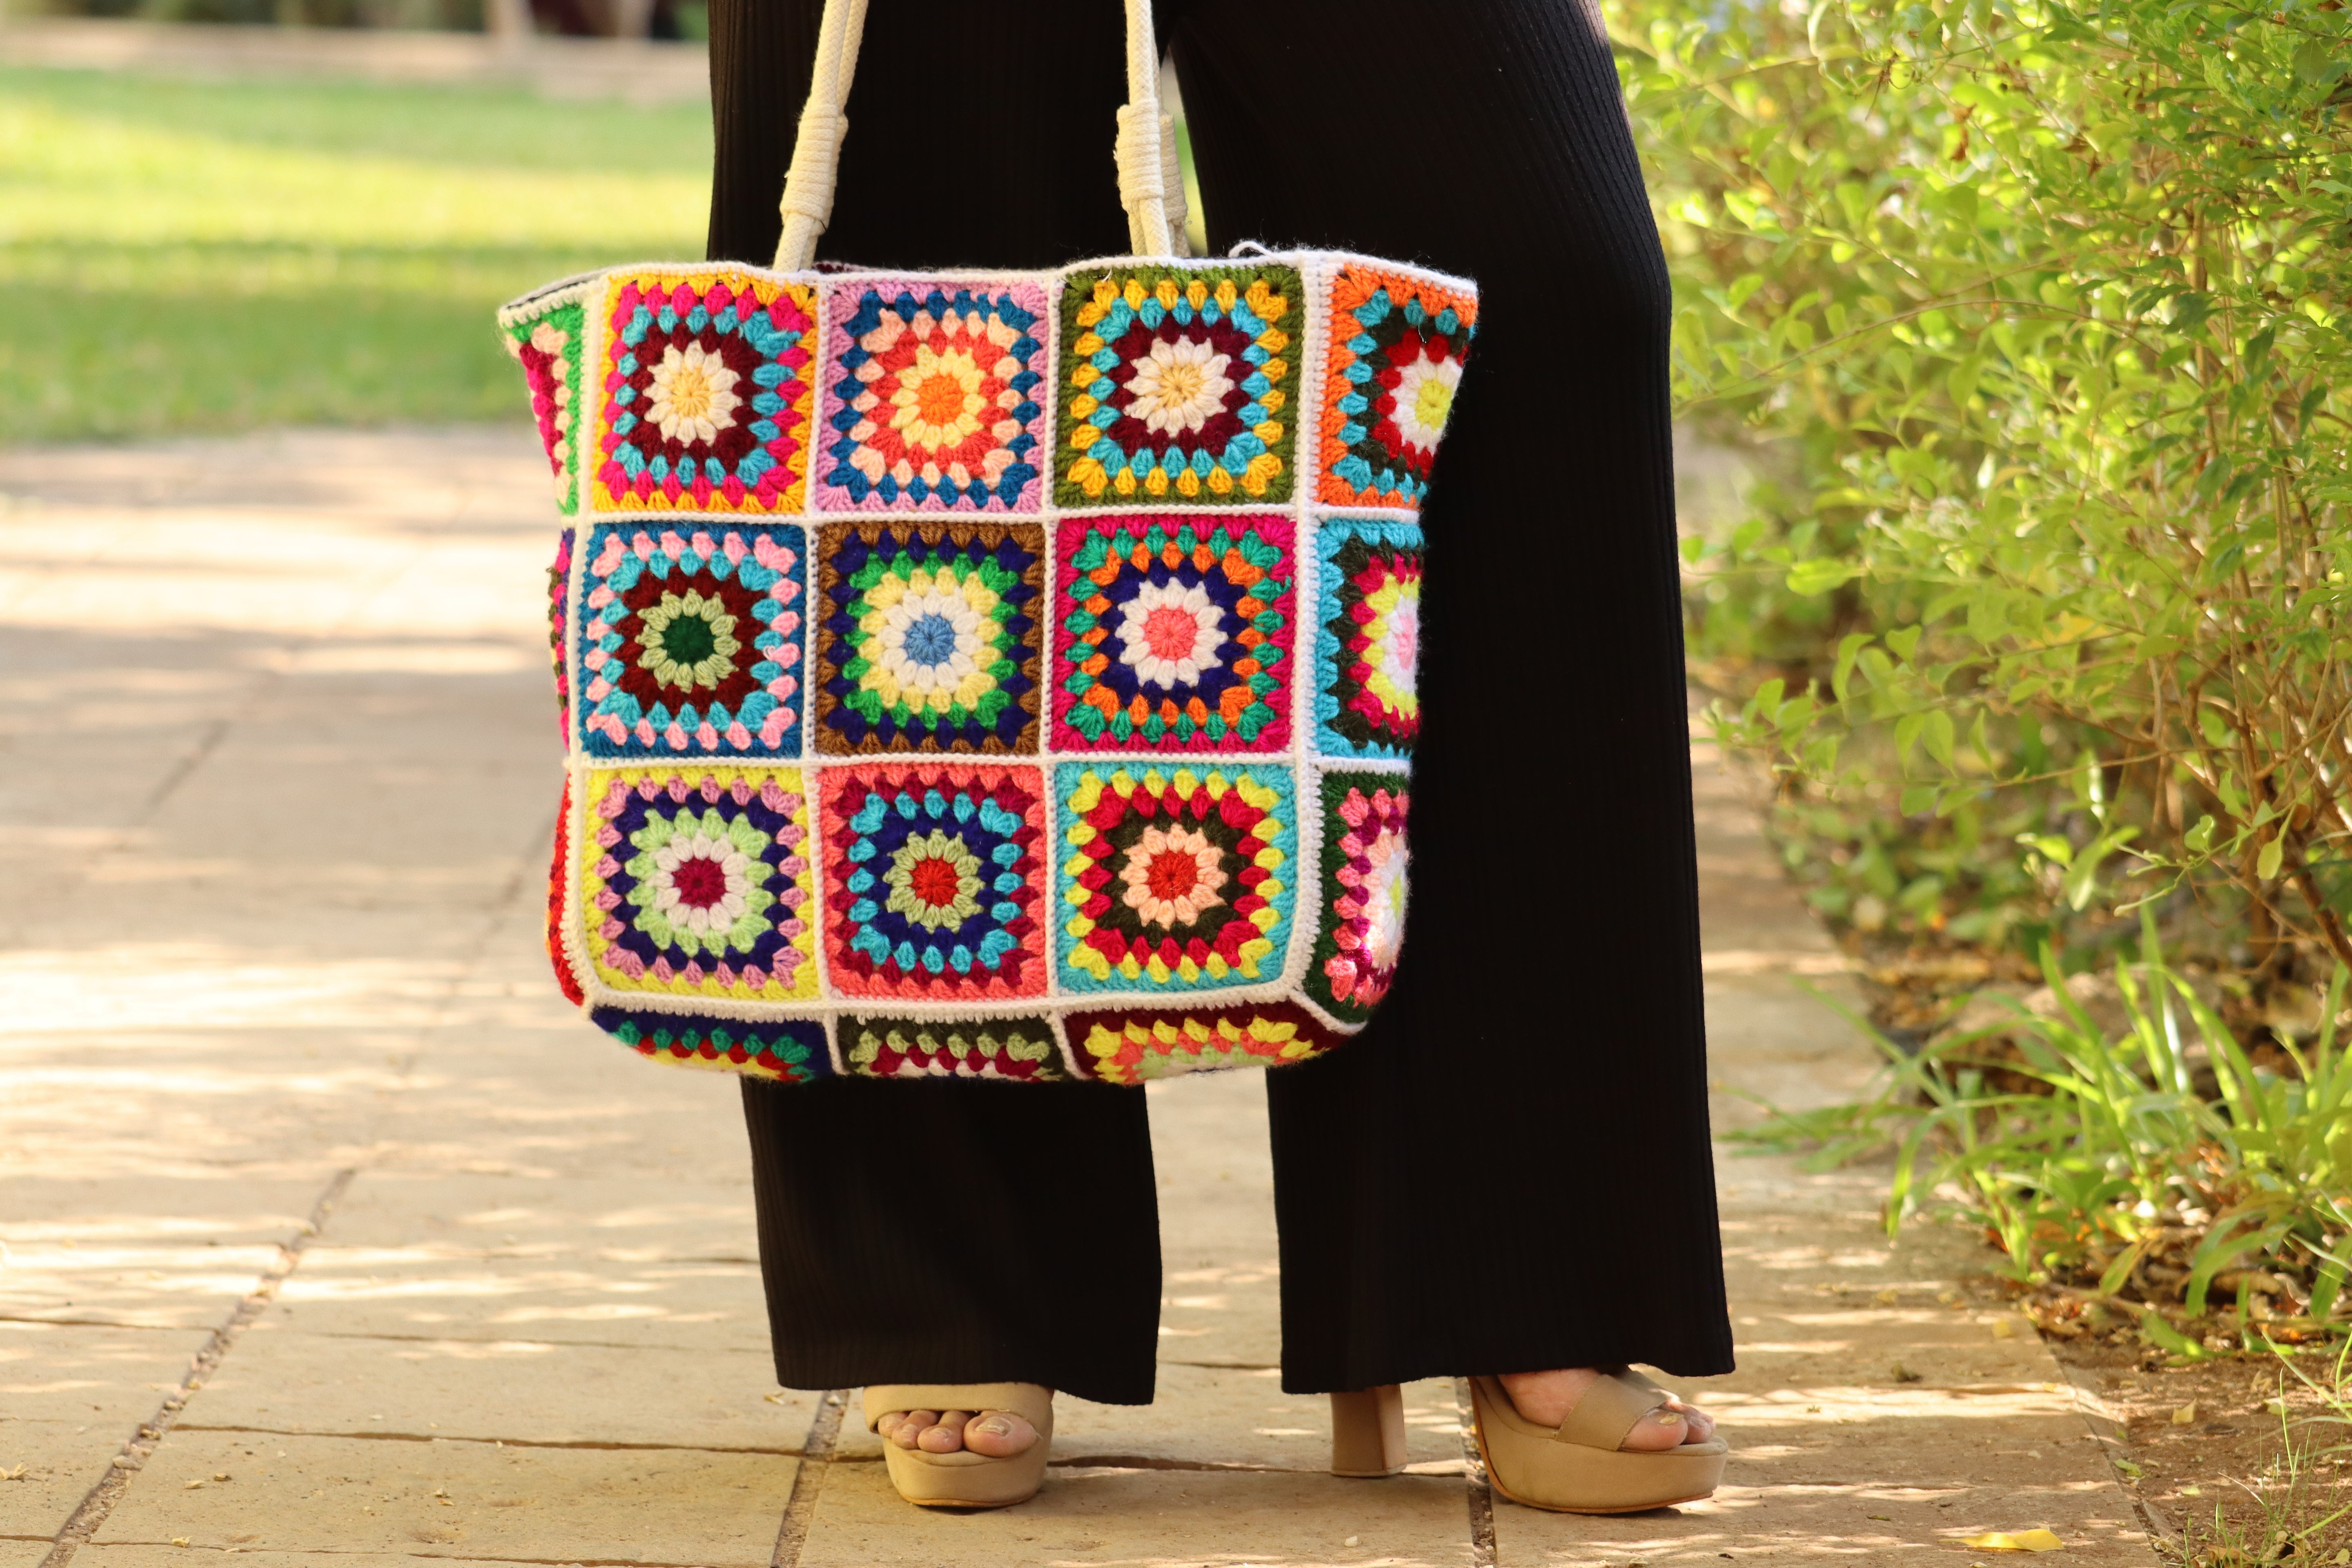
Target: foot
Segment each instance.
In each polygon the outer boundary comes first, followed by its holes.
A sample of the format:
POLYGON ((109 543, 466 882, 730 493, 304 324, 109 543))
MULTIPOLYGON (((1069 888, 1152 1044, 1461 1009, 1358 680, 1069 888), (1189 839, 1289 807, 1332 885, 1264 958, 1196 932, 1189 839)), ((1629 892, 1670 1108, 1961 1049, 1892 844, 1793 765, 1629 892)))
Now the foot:
POLYGON ((918 1411, 886 1413, 875 1426, 878 1436, 901 1448, 940 1454, 967 1450, 989 1458, 1010 1458, 1026 1450, 1038 1439, 1036 1430, 1024 1416, 1003 1411, 918 1411))
MULTIPOLYGON (((1521 1415, 1532 1425, 1554 1427, 1565 1421, 1591 1384, 1601 1375, 1597 1368, 1577 1368, 1501 1374, 1499 1380, 1521 1415)), ((1705 1443, 1712 1437, 1715 1427, 1711 1417, 1697 1408, 1670 1395, 1664 1406, 1639 1423, 1622 1443, 1622 1449, 1637 1451, 1664 1451, 1689 1443, 1705 1443)))

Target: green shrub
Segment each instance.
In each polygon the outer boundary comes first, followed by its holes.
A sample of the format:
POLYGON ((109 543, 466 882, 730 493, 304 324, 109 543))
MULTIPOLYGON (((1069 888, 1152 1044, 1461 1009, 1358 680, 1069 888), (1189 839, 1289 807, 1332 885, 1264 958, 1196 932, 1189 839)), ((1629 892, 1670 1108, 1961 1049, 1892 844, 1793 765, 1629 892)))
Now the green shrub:
POLYGON ((1718 713, 1727 740, 1767 749, 1813 816, 1793 821, 1792 858, 1813 858, 1832 914, 1874 897, 1895 927, 2032 945, 2090 915, 2180 889, 2244 941, 2241 961, 2283 973, 2303 942, 2351 963, 2352 833, 2342 779, 2352 762, 2343 604, 2352 552, 2352 13, 2333 0, 2252 8, 2226 0, 1781 4, 1617 0, 1612 26, 1677 281, 1676 365, 1688 418, 1740 432, 1756 456, 1744 516, 1714 537, 1688 540, 1695 667, 1730 696, 1718 713))
POLYGON ((1750 1142, 1811 1144, 1824 1164, 1891 1150, 1895 1154, 1885 1217, 1890 1232, 1912 1212, 1937 1213, 1979 1229, 2006 1255, 2002 1271, 2018 1285, 2039 1288, 2042 1322, 2063 1334, 2133 1323, 2153 1342, 2183 1357, 2337 1332, 2352 1221, 2352 1061, 2336 1039, 2347 972, 2339 970, 2312 1043, 2258 1066, 2189 981, 2166 965, 2146 917, 2140 962, 2116 968, 2125 1026, 2103 1029, 2048 964, 2055 1016, 2014 1007, 2014 1016, 1910 1054, 1881 1040, 1890 1067, 1874 1098, 1820 1110, 1778 1113, 1750 1142))

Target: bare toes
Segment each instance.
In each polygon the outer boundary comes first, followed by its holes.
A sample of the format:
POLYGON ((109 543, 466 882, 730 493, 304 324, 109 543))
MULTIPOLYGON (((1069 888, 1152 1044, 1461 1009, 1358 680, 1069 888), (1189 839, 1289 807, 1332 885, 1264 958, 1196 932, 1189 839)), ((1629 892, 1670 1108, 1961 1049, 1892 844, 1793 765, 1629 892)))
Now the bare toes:
POLYGON ((1670 1405, 1653 1411, 1634 1425, 1620 1445, 1622 1449, 1642 1452, 1661 1451, 1674 1448, 1687 1440, 1688 1426, 1683 1414, 1670 1405))
POLYGON ((965 1426, 963 1432, 964 1446, 971 1451, 991 1458, 1008 1458, 1026 1450, 1036 1441, 1037 1432, 1027 1419, 1012 1412, 985 1412, 965 1426))
POLYGON ((963 1447, 962 1433, 971 1413, 960 1411, 941 1412, 938 1423, 920 1433, 917 1445, 923 1451, 937 1454, 955 1453, 963 1447))
POLYGON ((931 1411, 911 1411, 904 1414, 894 1429, 890 1440, 899 1448, 909 1449, 917 1447, 920 1435, 938 1422, 939 1413, 931 1411))
POLYGON ((1702 1410, 1678 1399, 1672 1399, 1670 1403, 1671 1407, 1683 1415, 1686 1429, 1685 1443, 1704 1443, 1711 1440, 1715 1432, 1715 1423, 1712 1417, 1702 1410))

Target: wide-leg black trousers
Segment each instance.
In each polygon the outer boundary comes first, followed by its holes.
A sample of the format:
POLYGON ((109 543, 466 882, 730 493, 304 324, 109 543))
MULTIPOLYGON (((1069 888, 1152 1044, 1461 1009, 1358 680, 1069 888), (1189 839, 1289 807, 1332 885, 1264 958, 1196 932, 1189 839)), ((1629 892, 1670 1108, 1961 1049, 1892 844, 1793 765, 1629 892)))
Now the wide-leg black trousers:
MULTIPOLYGON (((1160 0, 1160 30, 1181 81, 1214 251, 1245 238, 1421 259, 1482 285, 1481 329, 1423 517, 1426 534, 1410 931, 1391 994, 1368 1031, 1327 1058, 1267 1073, 1280 1227, 1286 1390, 1320 1393, 1429 1376, 1640 1361, 1690 1376, 1731 1367, 1709 1154, 1666 378, 1669 289, 1605 40, 1580 0, 1160 0)), ((810 1389, 886 1381, 1028 1380, 1115 1404, 1150 1399, 1160 1281, 1144 1093, 1108 1086, 845 1079, 790 1088, 744 1084, 779 1380, 810 1389)), ((1129 250, 1110 149, 1125 79, 1119 0, 871 0, 832 224, 819 255, 890 267, 1041 266, 1129 250)), ((814 55, 820 0, 715 0, 711 9, 717 162, 709 254, 764 264, 774 248, 777 199, 814 55)))

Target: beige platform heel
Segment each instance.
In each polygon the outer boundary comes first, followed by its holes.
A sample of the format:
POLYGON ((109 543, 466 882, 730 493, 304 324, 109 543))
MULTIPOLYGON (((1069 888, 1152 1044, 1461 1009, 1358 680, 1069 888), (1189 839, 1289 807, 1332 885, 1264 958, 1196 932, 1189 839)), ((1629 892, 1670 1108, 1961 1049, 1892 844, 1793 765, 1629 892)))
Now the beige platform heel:
POLYGON ((1332 1437, 1331 1474, 1354 1479, 1381 1479, 1401 1473, 1407 1463, 1406 1435, 1401 1386, 1384 1385, 1361 1391, 1331 1394, 1332 1437))
POLYGON ((961 1385, 906 1384, 867 1386, 863 1393, 863 1413, 869 1433, 886 1415, 920 1410, 980 1412, 999 1411, 1027 1418, 1037 1433, 1036 1442, 1018 1455, 996 1458, 962 1450, 940 1455, 884 1443, 887 1473, 903 1500, 923 1507, 995 1508, 1024 1502, 1038 1491, 1046 1470, 1053 1429, 1053 1392, 1040 1385, 1017 1382, 961 1385))
POLYGON ((1558 1428, 1535 1426, 1522 1416, 1497 1378, 1471 1377, 1477 1442, 1494 1489, 1511 1500, 1547 1510, 1591 1514, 1630 1513, 1695 1501, 1712 1494, 1722 1479, 1728 1445, 1719 1437, 1667 1450, 1633 1451, 1621 1447, 1626 1436, 1667 1403, 1667 1393, 1641 1373, 1622 1368, 1603 1371, 1558 1428))

